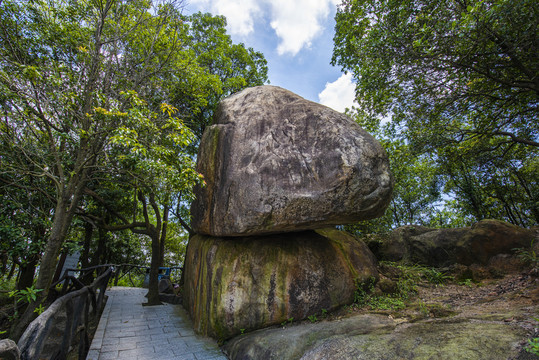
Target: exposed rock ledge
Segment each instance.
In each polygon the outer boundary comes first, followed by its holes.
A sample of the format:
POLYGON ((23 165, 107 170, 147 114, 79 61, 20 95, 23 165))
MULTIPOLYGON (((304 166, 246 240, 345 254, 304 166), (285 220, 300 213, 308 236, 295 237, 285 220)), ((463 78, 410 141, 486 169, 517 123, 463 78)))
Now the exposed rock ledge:
POLYGON ((486 279, 480 284, 463 285, 452 281, 443 286, 421 284, 416 298, 403 310, 378 310, 369 312, 364 308, 347 307, 319 322, 295 322, 238 336, 226 343, 223 348, 231 360, 301 359, 306 360, 336 359, 341 360, 389 360, 396 359, 417 360, 430 359, 475 360, 539 360, 539 357, 523 350, 527 340, 539 336, 539 322, 535 320, 539 313, 539 279, 535 269, 510 274, 501 279, 486 279))
POLYGON ((259 331, 234 339, 225 346, 225 350, 231 359, 253 359, 260 360, 279 359, 283 360, 290 359, 315 360, 330 359, 349 360, 416 359, 457 359, 478 360, 507 359, 519 355, 519 343, 526 335, 526 330, 513 324, 497 321, 485 321, 466 319, 446 319, 415 323, 404 323, 400 324, 384 315, 359 315, 340 321, 316 323, 259 331))

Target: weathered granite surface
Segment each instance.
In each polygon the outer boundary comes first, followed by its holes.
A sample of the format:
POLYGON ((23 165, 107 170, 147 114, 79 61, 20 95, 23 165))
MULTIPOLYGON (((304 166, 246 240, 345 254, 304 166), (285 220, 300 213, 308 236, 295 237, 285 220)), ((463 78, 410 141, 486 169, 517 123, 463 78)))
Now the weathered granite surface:
POLYGON ((393 184, 387 155, 379 143, 348 116, 316 103, 306 100, 291 92, 275 86, 260 86, 246 89, 222 101, 216 113, 213 125, 205 130, 199 152, 197 170, 205 176, 206 186, 195 189, 196 197, 191 209, 193 230, 198 233, 216 236, 244 236, 311 229, 378 217, 383 213, 389 202, 393 184))
POLYGON ((361 283, 372 277, 378 279, 376 261, 366 245, 347 233, 332 229, 252 237, 222 238, 198 235, 190 238, 185 261, 183 303, 193 319, 194 328, 199 333, 223 340, 245 331, 250 331, 293 319, 297 321, 319 313, 323 310, 330 311, 342 305, 353 303, 357 282, 361 283))
POLYGON ((478 264, 486 265, 494 257, 501 254, 513 254, 516 248, 529 249, 534 239, 539 239, 539 231, 535 229, 526 229, 503 221, 486 219, 480 221, 469 227, 446 229, 437 229, 414 225, 403 226, 394 230, 388 234, 368 236, 367 242, 379 260, 400 261, 402 260, 437 267, 443 267, 455 264, 461 264, 465 265, 478 264))

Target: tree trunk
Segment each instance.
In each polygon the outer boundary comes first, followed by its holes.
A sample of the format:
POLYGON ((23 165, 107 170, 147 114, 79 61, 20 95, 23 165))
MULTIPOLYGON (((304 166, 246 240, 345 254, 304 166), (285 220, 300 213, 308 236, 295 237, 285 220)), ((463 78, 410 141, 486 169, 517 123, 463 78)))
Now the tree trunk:
POLYGON ((89 257, 91 244, 91 240, 93 235, 94 227, 91 223, 87 222, 85 224, 85 235, 84 240, 83 251, 81 255, 81 260, 80 258, 82 268, 86 268, 90 266, 90 261, 89 257))
POLYGON ((17 323, 15 323, 10 332, 10 338, 17 341, 23 333, 26 328, 37 316, 34 310, 47 296, 56 268, 58 256, 64 241, 74 213, 74 206, 70 207, 71 211, 68 211, 67 201, 65 199, 71 199, 72 202, 78 202, 78 195, 67 196, 64 195, 59 197, 53 218, 51 233, 41 260, 39 272, 35 287, 37 289, 42 289, 35 300, 30 303, 17 323))
POLYGON ((97 249, 92 258, 92 263, 91 261, 92 266, 95 266, 101 264, 99 263, 104 263, 105 258, 106 238, 107 230, 103 229, 104 228, 99 228, 98 233, 98 242, 97 249))
POLYGON ((146 305, 162 305, 159 299, 158 282, 159 263, 160 255, 160 250, 159 231, 152 226, 151 233, 151 245, 152 251, 150 273, 149 286, 148 297, 148 301, 146 305))
POLYGON ((30 302, 18 322, 15 323, 10 332, 10 338, 16 341, 18 341, 26 328, 37 316, 34 310, 48 294, 48 292, 56 267, 56 262, 63 240, 63 239, 58 236, 57 231, 59 230, 58 225, 55 227, 56 220, 53 224, 52 233, 57 235, 51 235, 41 262, 38 278, 36 284, 36 289, 43 289, 43 291, 39 292, 36 300, 30 302), (55 246, 58 250, 58 252, 55 251, 55 246))
POLYGON ((163 213, 163 217, 161 233, 160 237, 159 266, 162 267, 164 266, 165 243, 167 233, 168 218, 169 212, 169 207, 165 205, 164 208, 163 213))
POLYGON ((19 265, 20 273, 17 285, 17 290, 22 290, 33 286, 35 271, 38 261, 37 255, 34 258, 27 261, 25 265, 19 265))
POLYGON ((18 265, 17 264, 15 261, 12 261, 10 270, 7 276, 7 281, 11 280, 11 279, 13 276, 18 265))

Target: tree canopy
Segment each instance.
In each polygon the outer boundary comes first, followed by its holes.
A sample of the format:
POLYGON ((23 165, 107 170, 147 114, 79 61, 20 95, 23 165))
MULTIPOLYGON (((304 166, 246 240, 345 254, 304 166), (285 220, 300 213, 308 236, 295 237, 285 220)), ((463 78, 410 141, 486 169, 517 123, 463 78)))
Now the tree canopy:
POLYGON ((539 223, 539 205, 537 177, 538 169, 539 124, 537 120, 539 101, 539 44, 538 40, 539 6, 532 0, 408 1, 345 0, 338 9, 332 62, 353 74, 356 85, 359 119, 376 123, 385 118, 400 126, 402 137, 414 155, 426 154, 436 163, 438 177, 443 180, 446 193, 456 198, 462 210, 477 220, 487 217, 502 218, 525 227, 539 223))
MULTIPOLYGON (((99 227, 99 221, 115 218, 110 209, 121 208, 112 201, 125 201, 125 197, 102 197, 109 191, 130 188, 135 194, 136 204, 132 229, 150 234, 152 227, 166 224, 173 197, 180 202, 189 199, 190 188, 200 179, 194 170, 193 157, 197 131, 202 131, 219 98, 247 86, 263 84, 267 79, 266 62, 262 54, 233 43, 226 34, 224 18, 199 13, 186 18, 182 13, 182 0, 102 0, 74 1, 70 0, 28 1, 5 0, 0 2, 0 179, 3 193, 29 191, 43 195, 40 213, 47 226, 39 253, 40 269, 36 287, 45 290, 39 295, 45 295, 52 280, 58 255, 65 242, 75 218, 84 219, 99 227), (103 207, 98 220, 95 216, 97 207, 103 207)), ((2 209, 2 231, 13 230, 13 209, 5 205, 2 209)), ((13 204, 25 200, 20 196, 9 201, 13 204)), ((24 228, 31 230, 33 222, 28 221, 24 228)))

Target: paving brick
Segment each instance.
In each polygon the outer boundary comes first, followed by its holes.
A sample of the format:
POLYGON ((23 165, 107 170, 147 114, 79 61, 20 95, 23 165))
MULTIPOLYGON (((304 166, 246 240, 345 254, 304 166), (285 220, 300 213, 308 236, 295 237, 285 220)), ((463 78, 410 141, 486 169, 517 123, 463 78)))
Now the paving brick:
POLYGON ((168 332, 161 334, 150 335, 152 340, 165 339, 175 338, 180 339, 180 335, 178 330, 174 331, 176 332, 168 332))
POLYGON ((181 355, 178 355, 174 357, 174 360, 197 360, 194 354, 185 354, 181 355))
POLYGON ((101 352, 99 356, 99 360, 113 360, 118 358, 118 351, 113 351, 111 352, 101 352))
MULTIPOLYGON (((103 346, 104 345, 110 345, 119 344, 121 339, 117 337, 116 338, 112 337, 106 337, 108 338, 103 338, 101 342, 103 346)), ((92 345, 94 345, 94 342, 92 342, 92 345)))
POLYGON ((106 293, 109 297, 101 318, 86 360, 103 360, 114 359, 147 360, 153 359, 168 360, 227 360, 213 340, 195 335, 189 318, 185 310, 178 305, 144 306, 140 305, 147 300, 143 297, 147 293, 147 289, 113 287, 106 293))
POLYGON ((87 360, 99 360, 99 356, 100 352, 101 351, 97 350, 90 349, 90 350, 87 355, 87 360))

